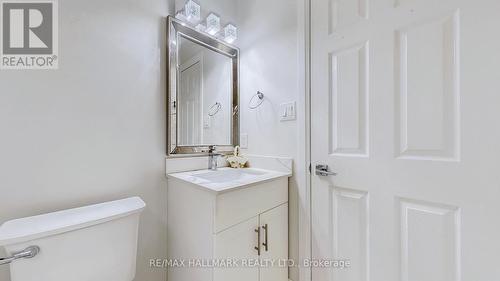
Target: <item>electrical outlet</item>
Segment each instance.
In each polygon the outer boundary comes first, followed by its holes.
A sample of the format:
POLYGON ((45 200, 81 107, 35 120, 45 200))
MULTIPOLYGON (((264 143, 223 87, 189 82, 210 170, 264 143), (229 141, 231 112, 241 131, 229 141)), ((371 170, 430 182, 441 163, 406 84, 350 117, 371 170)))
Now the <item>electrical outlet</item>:
POLYGON ((289 121, 296 120, 296 102, 289 102, 287 103, 282 103, 280 106, 280 121, 289 121))

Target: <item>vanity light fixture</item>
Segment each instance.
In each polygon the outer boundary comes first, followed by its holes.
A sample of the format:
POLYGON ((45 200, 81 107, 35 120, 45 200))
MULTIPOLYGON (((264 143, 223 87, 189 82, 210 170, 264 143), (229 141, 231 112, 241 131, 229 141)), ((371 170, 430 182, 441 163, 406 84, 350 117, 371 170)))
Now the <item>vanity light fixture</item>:
POLYGON ((185 12, 185 16, 187 20, 188 21, 193 24, 194 24, 200 21, 201 17, 201 7, 199 4, 192 0, 188 0, 186 3, 184 8, 185 12))
POLYGON ((237 27, 232 24, 227 24, 224 28, 223 32, 224 34, 224 39, 226 42, 231 44, 232 43, 237 39, 237 27))
POLYGON ((206 21, 206 32, 211 35, 213 36, 217 34, 220 30, 221 29, 220 22, 220 17, 214 14, 215 13, 211 13, 207 16, 206 21))
POLYGON ((230 44, 237 40, 238 33, 237 28, 235 25, 229 23, 223 28, 221 28, 221 18, 213 12, 209 13, 204 23, 200 22, 201 14, 201 6, 196 2, 192 0, 188 0, 185 5, 183 9, 178 11, 175 17, 181 21, 183 25, 188 24, 195 27, 199 32, 204 32, 223 40, 230 44))

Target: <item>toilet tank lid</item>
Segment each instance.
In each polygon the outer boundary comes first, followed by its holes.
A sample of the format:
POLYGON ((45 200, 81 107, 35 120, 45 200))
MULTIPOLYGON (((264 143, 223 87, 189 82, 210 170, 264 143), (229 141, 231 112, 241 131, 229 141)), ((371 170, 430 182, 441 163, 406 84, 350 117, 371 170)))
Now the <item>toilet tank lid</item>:
POLYGON ((0 226, 0 246, 17 244, 37 239, 83 228, 128 216, 132 214, 141 212, 147 206, 142 199, 138 197, 132 197, 130 198, 82 207, 71 209, 8 221, 0 226))

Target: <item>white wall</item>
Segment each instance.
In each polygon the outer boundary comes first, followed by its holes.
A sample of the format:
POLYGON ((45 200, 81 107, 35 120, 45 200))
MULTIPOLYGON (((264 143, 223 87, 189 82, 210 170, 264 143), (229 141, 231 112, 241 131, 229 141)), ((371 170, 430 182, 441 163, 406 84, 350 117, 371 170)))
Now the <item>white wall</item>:
MULTIPOLYGON (((300 59, 299 49, 298 12, 298 0, 238 0, 238 8, 239 40, 238 45, 241 49, 241 133, 248 134, 248 148, 244 152, 248 154, 294 157, 294 177, 290 180, 289 217, 290 244, 289 253, 290 258, 298 261, 298 172, 306 172, 299 168, 300 148, 306 144, 298 143, 300 131, 298 124, 302 124, 304 117, 299 115, 297 121, 279 122, 279 104, 297 100, 299 106, 304 106, 299 88, 303 77, 299 77, 300 59), (261 90, 265 95, 265 101, 258 109, 254 110, 247 109, 251 97, 261 90)), ((290 271, 290 279, 298 281, 298 270, 293 267, 290 271)))
MULTIPOLYGON (((166 182, 164 172, 165 138, 165 18, 172 8, 166 0, 65 0, 59 2, 60 56, 59 71, 0 71, 0 223, 16 218, 135 195, 141 196, 148 205, 141 219, 137 277, 138 281, 163 281, 166 277, 165 269, 149 269, 148 258, 166 256, 166 182)), ((7 270, 3 266, 0 270, 0 280, 9 280, 7 270)))

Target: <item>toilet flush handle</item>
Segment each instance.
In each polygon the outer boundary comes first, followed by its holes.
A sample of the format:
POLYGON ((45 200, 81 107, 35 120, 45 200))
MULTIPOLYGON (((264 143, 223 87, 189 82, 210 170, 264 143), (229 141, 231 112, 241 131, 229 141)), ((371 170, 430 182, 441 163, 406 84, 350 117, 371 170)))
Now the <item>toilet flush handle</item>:
POLYGON ((0 265, 10 264, 11 263, 16 260, 21 259, 29 259, 34 257, 40 252, 40 248, 37 246, 30 246, 22 251, 14 253, 11 257, 5 258, 0 258, 0 265))

